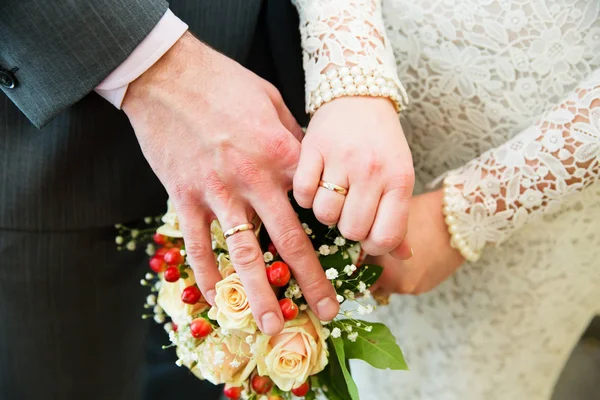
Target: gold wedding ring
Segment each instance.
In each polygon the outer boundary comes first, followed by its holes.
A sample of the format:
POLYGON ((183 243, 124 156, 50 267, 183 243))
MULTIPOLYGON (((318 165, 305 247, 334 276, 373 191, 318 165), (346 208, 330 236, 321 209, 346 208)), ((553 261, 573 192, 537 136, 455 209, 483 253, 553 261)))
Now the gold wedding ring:
POLYGON ((250 230, 254 230, 256 226, 252 223, 245 223, 233 227, 227 230, 223 233, 225 239, 226 239, 237 233, 250 230))
POLYGON ((339 194, 344 196, 348 193, 347 189, 338 185, 322 180, 320 180, 319 185, 319 186, 331 191, 333 191, 339 194))

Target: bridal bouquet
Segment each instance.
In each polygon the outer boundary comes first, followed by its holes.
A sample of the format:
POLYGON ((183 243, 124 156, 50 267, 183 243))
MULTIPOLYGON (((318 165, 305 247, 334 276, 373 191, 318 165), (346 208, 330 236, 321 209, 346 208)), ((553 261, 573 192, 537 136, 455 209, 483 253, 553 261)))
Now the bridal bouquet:
POLYGON ((327 277, 335 288, 341 307, 340 315, 332 321, 320 321, 308 308, 302 292, 286 264, 282 261, 264 229, 255 231, 263 249, 267 277, 278 298, 285 321, 284 330, 276 336, 263 335, 259 330, 251 312, 243 285, 230 260, 222 229, 216 221, 211 227, 214 252, 222 279, 216 286, 215 305, 211 307, 203 298, 195 282, 193 272, 186 260, 185 246, 173 205, 169 202, 167 214, 159 218, 146 218, 144 227, 136 229, 117 224, 118 234, 116 241, 120 248, 134 250, 145 240, 153 273, 147 273, 141 283, 148 286, 152 293, 148 295, 145 307, 153 312, 144 315, 163 325, 178 356, 177 365, 186 367, 196 376, 216 384, 225 384, 224 395, 231 399, 269 400, 300 398, 310 399, 353 400, 359 398, 357 388, 351 376, 348 359, 360 359, 379 369, 407 369, 403 355, 386 325, 359 320, 359 316, 371 313, 374 307, 369 288, 380 276, 382 267, 374 265, 361 265, 362 256, 359 244, 344 239, 335 228, 322 226, 310 211, 296 208, 306 233, 311 240, 327 277), (163 225, 155 227, 161 220, 163 225))

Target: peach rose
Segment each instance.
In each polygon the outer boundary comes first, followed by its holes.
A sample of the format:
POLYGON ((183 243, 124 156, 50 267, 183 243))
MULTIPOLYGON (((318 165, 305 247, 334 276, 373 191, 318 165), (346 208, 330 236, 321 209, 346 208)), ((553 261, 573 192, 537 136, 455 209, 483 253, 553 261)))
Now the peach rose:
POLYGON ((256 366, 256 362, 250 352, 250 344, 255 340, 255 335, 236 331, 232 332, 227 335, 223 335, 220 329, 216 329, 195 349, 198 356, 198 363, 190 370, 201 379, 205 379, 216 385, 226 383, 233 386, 241 386, 250 375, 256 366))
POLYGON ((157 233, 168 237, 177 238, 182 238, 183 236, 180 230, 179 225, 179 221, 172 201, 168 198, 167 205, 167 212, 163 215, 162 220, 164 224, 157 229, 157 233))
POLYGON ((216 284, 215 289, 215 305, 210 309, 208 314, 209 318, 217 321, 222 328, 233 330, 239 330, 251 334, 256 332, 257 326, 252 314, 244 288, 237 273, 233 273, 216 284))
POLYGON ((257 361, 258 373, 263 376, 269 376, 281 390, 288 391, 303 384, 309 377, 322 371, 328 363, 328 354, 326 340, 320 320, 311 312, 307 311, 299 314, 296 319, 286 322, 283 331, 275 336, 270 337, 259 333, 257 339, 255 350, 255 357, 257 361))
POLYGON ((235 273, 235 270, 231 261, 228 255, 222 253, 217 257, 218 267, 218 268, 223 278, 225 278, 234 273, 235 273))
POLYGON ((187 279, 180 278, 177 282, 172 283, 162 280, 159 292, 157 302, 160 307, 169 315, 175 324, 180 325, 188 323, 188 318, 203 312, 210 306, 203 298, 197 303, 193 305, 184 303, 181 299, 182 292, 187 287, 195 284, 193 273, 189 270, 187 279))

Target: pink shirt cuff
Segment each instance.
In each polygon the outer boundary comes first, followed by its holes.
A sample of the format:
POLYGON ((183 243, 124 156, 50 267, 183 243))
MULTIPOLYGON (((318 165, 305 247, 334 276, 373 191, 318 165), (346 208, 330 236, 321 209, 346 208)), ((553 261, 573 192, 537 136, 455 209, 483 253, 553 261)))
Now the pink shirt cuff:
POLYGON ((97 93, 119 109, 120 109, 129 84, 139 77, 160 59, 177 41, 187 30, 188 26, 173 14, 171 10, 167 11, 150 33, 134 50, 125 61, 121 64, 100 83, 95 89, 97 93))

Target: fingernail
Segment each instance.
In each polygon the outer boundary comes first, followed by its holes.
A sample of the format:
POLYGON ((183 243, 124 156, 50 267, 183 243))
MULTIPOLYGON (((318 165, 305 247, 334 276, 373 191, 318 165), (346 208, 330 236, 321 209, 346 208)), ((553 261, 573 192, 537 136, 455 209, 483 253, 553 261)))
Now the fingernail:
POLYGON ((337 315, 339 308, 339 303, 335 300, 329 297, 327 297, 320 300, 317 304, 317 312, 321 320, 331 320, 337 315))
POLYGON ((209 304, 214 305, 214 301, 216 294, 215 290, 211 289, 207 291, 206 296, 206 300, 207 300, 209 304))
POLYGON ((279 317, 273 312, 268 312, 263 315, 261 319, 262 324, 262 331, 267 335, 271 336, 276 334, 280 331, 281 327, 281 321, 279 317))
POLYGON ((409 259, 413 257, 414 255, 414 249, 412 248, 410 248, 410 255, 409 259))

